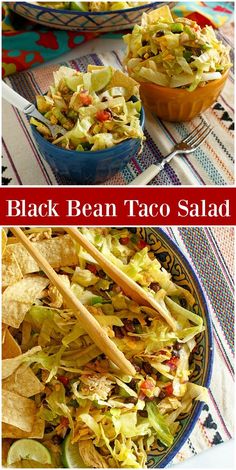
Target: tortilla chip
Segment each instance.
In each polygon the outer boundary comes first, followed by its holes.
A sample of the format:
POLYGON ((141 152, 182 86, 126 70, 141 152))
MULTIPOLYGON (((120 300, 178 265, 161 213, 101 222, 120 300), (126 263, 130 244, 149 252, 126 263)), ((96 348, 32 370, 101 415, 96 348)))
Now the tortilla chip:
MULTIPOLYGON (((69 235, 65 235, 53 238, 47 240, 43 240, 38 242, 34 242, 34 245, 39 251, 47 260, 53 268, 59 268, 63 266, 73 266, 78 264, 78 257, 75 246, 73 241, 69 235)), ((6 252, 10 253, 14 253, 19 265, 23 275, 32 273, 40 271, 40 268, 34 260, 21 243, 17 243, 7 246, 6 252)))
POLYGON ((5 379, 13 374, 23 362, 25 357, 29 357, 38 352, 42 350, 40 346, 36 346, 25 353, 12 358, 2 360, 2 379, 5 379))
POLYGON ((2 296, 2 321, 6 324, 16 328, 18 328, 24 319, 25 315, 32 305, 49 283, 48 279, 44 277, 31 275, 22 279, 16 283, 12 285, 7 287, 2 296))
POLYGON ((125 74, 119 70, 116 70, 107 88, 108 89, 110 89, 114 87, 121 87, 125 88, 125 97, 127 101, 131 96, 135 94, 134 88, 139 86, 139 84, 132 78, 125 74))
POLYGON ((23 397, 15 393, 6 390, 2 390, 2 420, 4 423, 12 425, 21 429, 27 432, 31 432, 33 428, 34 423, 36 414, 36 406, 33 400, 23 397))
POLYGON ((23 278, 23 275, 20 268, 14 253, 10 253, 9 251, 6 251, 3 257, 2 262, 2 286, 5 287, 14 283, 23 278))
POLYGON ((5 230, 3 228, 2 231, 2 239, 1 237, 2 243, 2 256, 4 253, 6 248, 7 242, 7 235, 5 230))
POLYGON ((4 339, 2 345, 2 359, 6 359, 13 358, 19 355, 21 355, 21 349, 20 347, 11 334, 8 329, 7 329, 4 334, 4 339))
POLYGON ((28 398, 37 394, 43 391, 45 387, 38 379, 31 369, 24 364, 18 368, 12 375, 2 381, 2 388, 9 391, 13 392, 18 393, 22 396, 28 398))
POLYGON ((42 439, 44 435, 45 422, 41 419, 36 416, 35 420, 33 424, 33 427, 31 432, 27 432, 22 430, 17 427, 10 425, 11 424, 2 423, 2 437, 5 438, 11 438, 15 439, 28 438, 42 439))

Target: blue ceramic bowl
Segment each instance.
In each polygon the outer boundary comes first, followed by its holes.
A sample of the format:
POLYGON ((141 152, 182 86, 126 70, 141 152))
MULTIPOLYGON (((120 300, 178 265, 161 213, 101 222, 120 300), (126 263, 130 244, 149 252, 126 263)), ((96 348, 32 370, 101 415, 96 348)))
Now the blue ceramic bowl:
MULTIPOLYGON (((129 139, 111 148, 100 151, 85 151, 83 152, 67 150, 56 146, 47 141, 36 129, 35 126, 31 126, 31 130, 39 151, 44 158, 53 170, 54 174, 58 174, 62 178, 70 179, 73 184, 86 185, 101 184, 123 169, 140 148, 140 139, 129 139)), ((140 115, 140 123, 143 130, 144 127, 145 115, 142 107, 140 115)))
MULTIPOLYGON (((141 18, 143 13, 163 5, 164 2, 154 1, 143 5, 127 9, 97 12, 84 12, 69 10, 58 10, 54 8, 28 2, 9 2, 8 6, 16 13, 31 21, 38 23, 50 28, 74 31, 87 32, 110 32, 119 31, 132 28, 135 24, 140 23, 141 18)), ((172 7, 174 2, 171 2, 172 7)))
MULTIPOLYGON (((213 341, 211 320, 205 296, 197 276, 192 266, 178 247, 168 236, 163 230, 155 228, 148 228, 129 228, 129 231, 136 233, 144 239, 150 246, 156 257, 165 269, 171 273, 173 281, 177 284, 189 290, 195 299, 195 303, 193 307, 193 312, 201 316, 203 319, 205 331, 196 336, 196 347, 192 354, 192 373, 190 377, 191 381, 202 386, 209 387, 211 377, 213 361, 213 341)), ((173 446, 167 449, 159 442, 154 444, 153 448, 148 457, 148 467, 153 468, 162 468, 167 466, 184 444, 192 431, 197 421, 203 406, 202 402, 195 401, 192 410, 180 417, 180 428, 174 439, 173 446)))

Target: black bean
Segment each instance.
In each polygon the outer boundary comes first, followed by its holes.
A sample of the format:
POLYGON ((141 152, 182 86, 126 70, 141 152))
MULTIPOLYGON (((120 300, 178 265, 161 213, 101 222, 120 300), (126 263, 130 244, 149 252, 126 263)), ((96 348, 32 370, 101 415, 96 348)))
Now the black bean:
POLYGON ((144 40, 142 40, 142 45, 144 48, 147 44, 148 46, 148 41, 144 40))
POLYGON ((131 389, 136 390, 136 382, 133 378, 128 384, 128 385, 131 389))
POLYGON ((159 399, 164 399, 166 397, 166 393, 162 390, 161 390, 158 396, 159 399))
POLYGON ((136 404, 137 402, 137 398, 133 397, 129 397, 125 398, 125 403, 129 403, 136 404))
POLYGON ((181 298, 180 301, 180 305, 184 308, 188 307, 187 306, 187 303, 185 298, 181 298))
POLYGON ((174 349, 178 351, 182 348, 182 344, 178 342, 176 342, 174 346, 174 349))
POLYGON ((144 362, 142 367, 146 374, 152 375, 151 374, 153 373, 153 369, 151 365, 149 363, 145 362, 144 362))
POLYGON ((148 417, 148 414, 146 410, 139 410, 138 412, 140 416, 145 418, 148 417))
POLYGON ((106 274, 103 270, 99 270, 98 273, 99 277, 104 279, 105 277, 106 279, 106 274))
POLYGON ((146 321, 146 325, 149 326, 151 325, 152 321, 149 319, 144 320, 146 321))
POLYGON ((105 102, 109 100, 108 99, 106 96, 104 96, 101 101, 101 102, 105 102))
POLYGON ((56 435, 52 437, 52 440, 53 444, 58 445, 60 445, 62 443, 63 439, 61 436, 57 435, 56 435))
POLYGON ((45 429, 45 434, 46 434, 50 433, 54 431, 54 427, 52 425, 48 425, 45 429))
POLYGON ((123 319, 124 327, 126 330, 126 331, 134 333, 135 331, 135 327, 132 321, 127 319, 123 319))
POLYGON ((161 288, 159 283, 157 282, 152 282, 149 286, 154 292, 158 292, 160 289, 161 288))
POLYGON ((156 37, 160 37, 164 36, 165 33, 162 31, 158 31, 155 36, 156 37))
POLYGON ((121 327, 115 326, 114 325, 113 329, 116 337, 120 339, 124 337, 124 334, 121 327))

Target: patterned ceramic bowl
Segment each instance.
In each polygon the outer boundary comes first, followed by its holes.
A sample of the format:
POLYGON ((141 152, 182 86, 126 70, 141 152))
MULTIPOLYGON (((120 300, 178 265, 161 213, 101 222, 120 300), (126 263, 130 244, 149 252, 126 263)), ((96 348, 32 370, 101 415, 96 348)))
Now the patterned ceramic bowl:
POLYGON ((56 10, 56 9, 38 5, 36 3, 16 2, 9 2, 8 6, 16 13, 32 21, 48 27, 66 30, 100 32, 119 31, 132 28, 136 24, 140 22, 143 13, 163 4, 155 0, 144 5, 132 8, 114 11, 96 12, 84 12, 68 10, 56 10))
MULTIPOLYGON (((210 382, 213 360, 213 343, 211 322, 206 300, 197 276, 189 262, 177 246, 162 229, 146 228, 128 229, 133 232, 136 232, 150 245, 153 252, 164 268, 170 272, 175 283, 189 290, 195 299, 194 312, 202 317, 206 330, 196 337, 197 345, 193 354, 192 367, 193 371, 190 377, 191 381, 200 385, 208 387, 210 382)), ((182 415, 180 421, 180 428, 175 438, 173 446, 168 449, 159 443, 155 445, 152 451, 149 455, 148 463, 148 467, 153 468, 162 468, 169 464, 188 438, 196 423, 202 408, 203 403, 195 401, 192 409, 190 413, 182 415)))

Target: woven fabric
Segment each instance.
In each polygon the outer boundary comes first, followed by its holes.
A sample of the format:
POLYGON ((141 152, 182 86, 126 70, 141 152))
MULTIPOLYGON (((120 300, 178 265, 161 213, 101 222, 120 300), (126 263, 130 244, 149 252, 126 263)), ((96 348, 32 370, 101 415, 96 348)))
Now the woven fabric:
MULTIPOLYGON (((234 185, 233 150, 233 132, 234 128, 233 117, 233 72, 231 71, 225 88, 215 105, 201 116, 188 123, 176 124, 161 121, 147 112, 146 116, 145 131, 146 140, 141 155, 135 155, 123 171, 105 183, 121 185, 127 184, 151 164, 158 162, 172 150, 175 143, 180 141, 196 127, 200 121, 206 120, 215 126, 212 133, 198 150, 190 156, 183 156, 175 158, 151 183, 155 185, 234 185)), ((26 116, 5 102, 3 106, 3 184, 38 185, 72 184, 71 180, 66 180, 54 175, 50 168, 36 149, 26 116)), ((22 72, 6 78, 6 83, 29 100, 34 102, 35 94, 44 93, 52 81, 52 73, 58 66, 41 66, 33 70, 22 72)), ((122 51, 96 55, 92 54, 72 61, 68 64, 77 69, 85 71, 89 63, 98 64, 111 64, 117 68, 121 68, 121 61, 124 53, 122 51)), ((227 24, 219 34, 222 39, 233 47, 233 28, 232 24, 227 24)))
POLYGON ((171 466, 194 456, 216 445, 227 441, 232 438, 234 431, 234 387, 234 274, 233 270, 234 244, 234 229, 225 227, 207 228, 178 228, 164 229, 167 233, 177 244, 186 256, 194 268, 204 290, 210 311, 213 326, 214 348, 214 362, 212 378, 210 386, 208 403, 204 405, 201 414, 193 431, 180 451, 171 462, 171 466))

